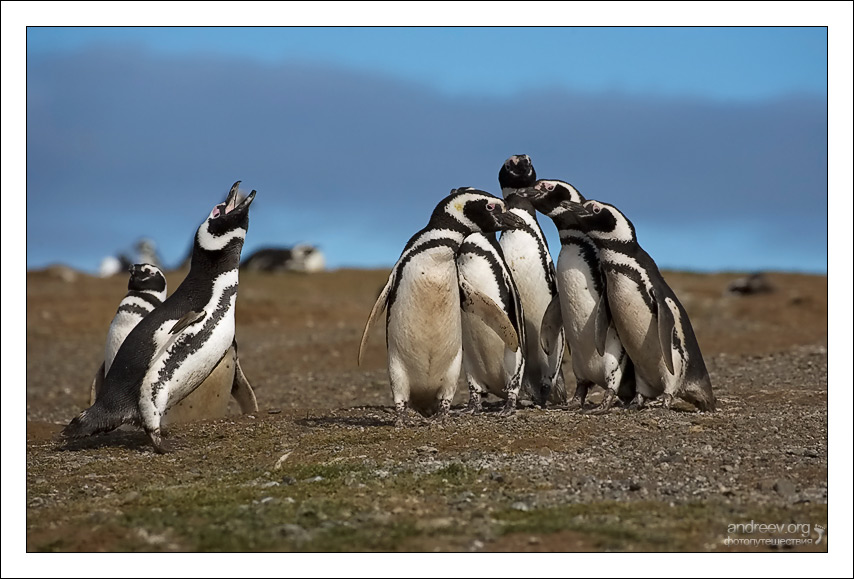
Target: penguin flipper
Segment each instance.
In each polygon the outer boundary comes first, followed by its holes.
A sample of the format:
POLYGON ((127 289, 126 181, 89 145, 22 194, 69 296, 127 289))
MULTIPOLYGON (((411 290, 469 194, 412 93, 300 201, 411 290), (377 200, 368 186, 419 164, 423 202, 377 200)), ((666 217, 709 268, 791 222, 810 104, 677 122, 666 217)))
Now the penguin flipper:
POLYGON ((558 340, 559 334, 563 326, 562 319, 562 314, 560 306, 559 295, 555 295, 544 312, 540 330, 540 343, 541 347, 546 354, 550 353, 558 340))
POLYGON ((176 334, 189 326, 198 322, 205 318, 207 314, 205 311, 198 312, 196 311, 191 311, 178 319, 169 332, 171 334, 176 334))
POLYGON ((600 356, 604 355, 607 334, 610 324, 610 318, 607 298, 607 294, 603 293, 597 303, 594 313, 594 339, 597 352, 600 356))
POLYGON ((246 378, 241 366, 235 348, 235 371, 231 394, 238 403, 243 414, 253 413, 258 411, 257 399, 251 386, 246 378))
POLYGON ((377 299, 373 307, 366 323, 360 343, 358 354, 358 365, 361 365, 363 351, 370 331, 377 317, 381 315, 386 308, 388 299, 395 277, 396 270, 393 270, 386 284, 377 299))
POLYGON ((93 380, 90 391, 90 400, 89 402, 90 406, 94 404, 98 394, 102 387, 104 379, 105 371, 105 362, 102 362, 93 380))
POLYGON ((673 355, 672 338, 675 325, 675 319, 672 311, 668 305, 666 299, 658 296, 656 292, 651 291, 656 307, 658 325, 658 335, 663 358, 666 366, 671 375, 675 374, 673 360, 673 355))
POLYGON ((461 276, 458 280, 461 294, 461 308, 465 311, 479 317, 489 327, 501 337, 507 347, 514 352, 518 350, 520 342, 518 333, 504 310, 489 297, 479 291, 461 276))

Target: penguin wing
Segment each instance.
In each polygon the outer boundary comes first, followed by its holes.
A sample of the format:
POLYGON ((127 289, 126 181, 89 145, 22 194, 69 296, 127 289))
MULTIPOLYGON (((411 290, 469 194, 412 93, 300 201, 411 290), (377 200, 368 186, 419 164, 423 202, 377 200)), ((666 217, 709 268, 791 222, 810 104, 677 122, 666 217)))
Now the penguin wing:
POLYGON ((550 353, 557 343, 560 332, 563 326, 562 319, 562 315, 560 306, 559 295, 555 295, 544 312, 540 330, 540 343, 541 347, 546 354, 550 353))
POLYGON ((257 401, 254 392, 243 371, 235 348, 234 356, 235 368, 234 380, 232 385, 231 394, 239 404, 242 413, 246 414, 258 411, 257 401))
POLYGON ((361 365, 363 350, 366 343, 370 331, 377 317, 381 315, 386 308, 390 292, 393 285, 397 270, 395 267, 392 271, 386 284, 380 293, 373 307, 366 323, 360 343, 358 355, 358 365, 361 365))
POLYGON ((101 389, 103 384, 105 372, 105 364, 103 361, 93 380, 90 391, 90 406, 94 404, 97 396, 101 389))
POLYGON ((653 290, 651 292, 656 308, 658 327, 658 335, 661 349, 665 364, 671 375, 675 374, 672 356, 672 337, 675 324, 675 319, 672 311, 668 305, 666 299, 653 290))
POLYGON ((461 297, 461 308, 465 311, 481 318, 485 324, 498 334, 509 348, 514 352, 518 350, 520 341, 518 333, 504 310, 489 297, 479 291, 460 275, 459 282, 461 297))
POLYGON ((596 350, 600 356, 604 355, 607 333, 610 323, 610 315, 607 296, 607 293, 603 293, 598 301, 594 311, 594 338, 596 350))
POLYGON ((190 311, 178 320, 169 331, 169 334, 176 334, 189 326, 198 322, 205 318, 207 314, 205 311, 198 312, 196 311, 190 311))

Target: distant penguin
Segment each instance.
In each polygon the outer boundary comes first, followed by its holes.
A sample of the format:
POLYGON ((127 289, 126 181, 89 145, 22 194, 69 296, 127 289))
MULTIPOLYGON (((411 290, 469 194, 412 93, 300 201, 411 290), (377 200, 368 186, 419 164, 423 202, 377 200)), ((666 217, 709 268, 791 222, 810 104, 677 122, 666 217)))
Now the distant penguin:
POLYGON ((523 382, 525 389, 531 393, 535 401, 542 405, 548 400, 554 404, 565 404, 567 398, 562 367, 565 345, 562 329, 546 353, 541 347, 540 331, 542 318, 548 305, 557 295, 555 270, 549 251, 548 245, 537 220, 534 208, 529 200, 517 194, 518 190, 535 185, 537 176, 529 155, 513 155, 506 160, 499 171, 499 184, 510 211, 523 220, 525 226, 505 231, 501 234, 499 243, 518 289, 525 315, 525 347, 526 367, 523 382))
POLYGON ((228 353, 233 344, 235 331, 234 312, 238 286, 238 269, 241 251, 248 227, 248 210, 255 196, 254 190, 239 204, 235 204, 239 182, 235 182, 224 202, 215 206, 196 233, 190 271, 175 292, 138 323, 128 335, 117 352, 95 404, 72 420, 63 431, 64 436, 74 438, 112 430, 125 423, 141 424, 158 452, 164 451, 161 441, 161 421, 167 410, 186 397, 201 384, 228 353))
POLYGON ((581 203, 585 198, 570 184, 560 180, 538 180, 533 187, 520 193, 527 197, 536 209, 552 219, 559 233, 561 244, 556 270, 558 293, 542 318, 542 336, 546 345, 555 339, 560 328, 564 330, 577 383, 576 391, 569 403, 570 409, 583 408, 590 387, 595 384, 606 389, 605 397, 596 412, 608 411, 618 397, 624 402, 630 402, 635 395, 634 372, 632 364, 622 345, 606 308, 597 310, 606 294, 606 281, 600 266, 597 249, 593 241, 581 228, 574 213, 568 210, 566 204, 570 202, 581 203), (597 342, 597 337, 604 340, 604 345, 597 342))
MULTIPOLYGON (((359 348, 359 362, 372 325, 387 307, 386 334, 390 383, 397 414, 397 425, 412 423, 408 415, 411 407, 424 415, 447 415, 459 381, 462 359, 460 293, 455 257, 464 239, 475 232, 493 232, 521 225, 520 219, 506 210, 504 201, 485 192, 471 188, 454 189, 436 206, 426 227, 414 235, 405 246, 368 318, 359 348)), ((501 309, 490 299, 473 295, 473 300, 465 307, 481 316, 508 343, 518 342, 518 337, 501 309)))
MULTIPOLYGON (((582 230, 594 240, 606 279, 607 300, 600 300, 599 308, 609 309, 622 342, 634 365, 636 377, 638 406, 642 407, 645 400, 663 395, 664 406, 669 409, 675 396, 682 397, 703 411, 714 410, 716 403, 707 369, 687 313, 673 291, 665 281, 654 261, 638 244, 635 227, 615 206, 590 199, 582 204, 568 202, 567 207, 576 214, 582 230)), ((603 343, 597 328, 597 344, 603 343)))
POLYGON ((504 416, 514 414, 525 366, 525 348, 518 345, 524 343, 524 315, 516 286, 494 234, 473 233, 463 241, 456 259, 461 293, 462 316, 461 320, 462 336, 463 366, 470 393, 469 404, 466 411, 472 413, 480 412, 482 394, 490 392, 507 401, 500 414, 504 416), (519 343, 507 344, 479 315, 466 311, 468 302, 484 297, 491 299, 496 307, 500 308, 519 337, 519 343))

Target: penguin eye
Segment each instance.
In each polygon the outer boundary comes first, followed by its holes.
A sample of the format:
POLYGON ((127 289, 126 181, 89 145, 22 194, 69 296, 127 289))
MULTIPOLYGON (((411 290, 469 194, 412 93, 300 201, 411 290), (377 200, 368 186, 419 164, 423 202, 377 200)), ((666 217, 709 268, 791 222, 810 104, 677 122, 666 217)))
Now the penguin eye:
POLYGON ((495 210, 496 206, 496 204, 494 203, 489 203, 486 205, 486 209, 491 212, 495 210))
POLYGON ((592 205, 592 210, 594 214, 596 214, 600 213, 601 209, 601 208, 599 205, 595 204, 592 205))
POLYGON ((549 183, 545 185, 546 190, 548 191, 552 191, 555 189, 555 185, 551 183, 549 183))

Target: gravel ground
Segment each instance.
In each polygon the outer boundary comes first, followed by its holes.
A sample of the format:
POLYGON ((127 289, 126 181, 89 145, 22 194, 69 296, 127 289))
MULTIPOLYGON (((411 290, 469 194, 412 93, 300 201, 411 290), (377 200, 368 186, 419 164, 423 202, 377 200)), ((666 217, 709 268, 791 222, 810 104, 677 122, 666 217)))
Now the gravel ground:
MULTIPOLYGON (((525 407, 506 420, 497 416, 498 399, 480 416, 454 416, 444 422, 394 429, 382 331, 371 337, 362 368, 354 364, 362 328, 387 271, 341 271, 324 274, 281 276, 242 275, 237 318, 241 363, 258 396, 260 411, 253 416, 238 416, 235 403, 228 418, 173 426, 167 441, 174 451, 163 456, 152 453, 143 433, 117 432, 66 445, 55 437, 63 425, 84 408, 110 319, 127 280, 78 277, 70 283, 47 271, 27 274, 27 551, 824 551, 816 526, 828 527, 827 277, 769 274, 775 293, 737 298, 722 291, 738 275, 665 274, 691 315, 720 405, 716 413, 698 413, 682 402, 674 409, 616 410, 602 417, 564 409, 525 407), (796 534, 730 533, 729 526, 751 522, 791 524, 796 534), (812 543, 734 544, 731 539, 800 538, 807 524, 812 543), (74 310, 65 307, 70 297, 84 295, 74 310)), ((182 275, 172 271, 167 278, 174 289, 182 275)), ((467 400, 462 388, 455 400, 457 409, 467 400)))

